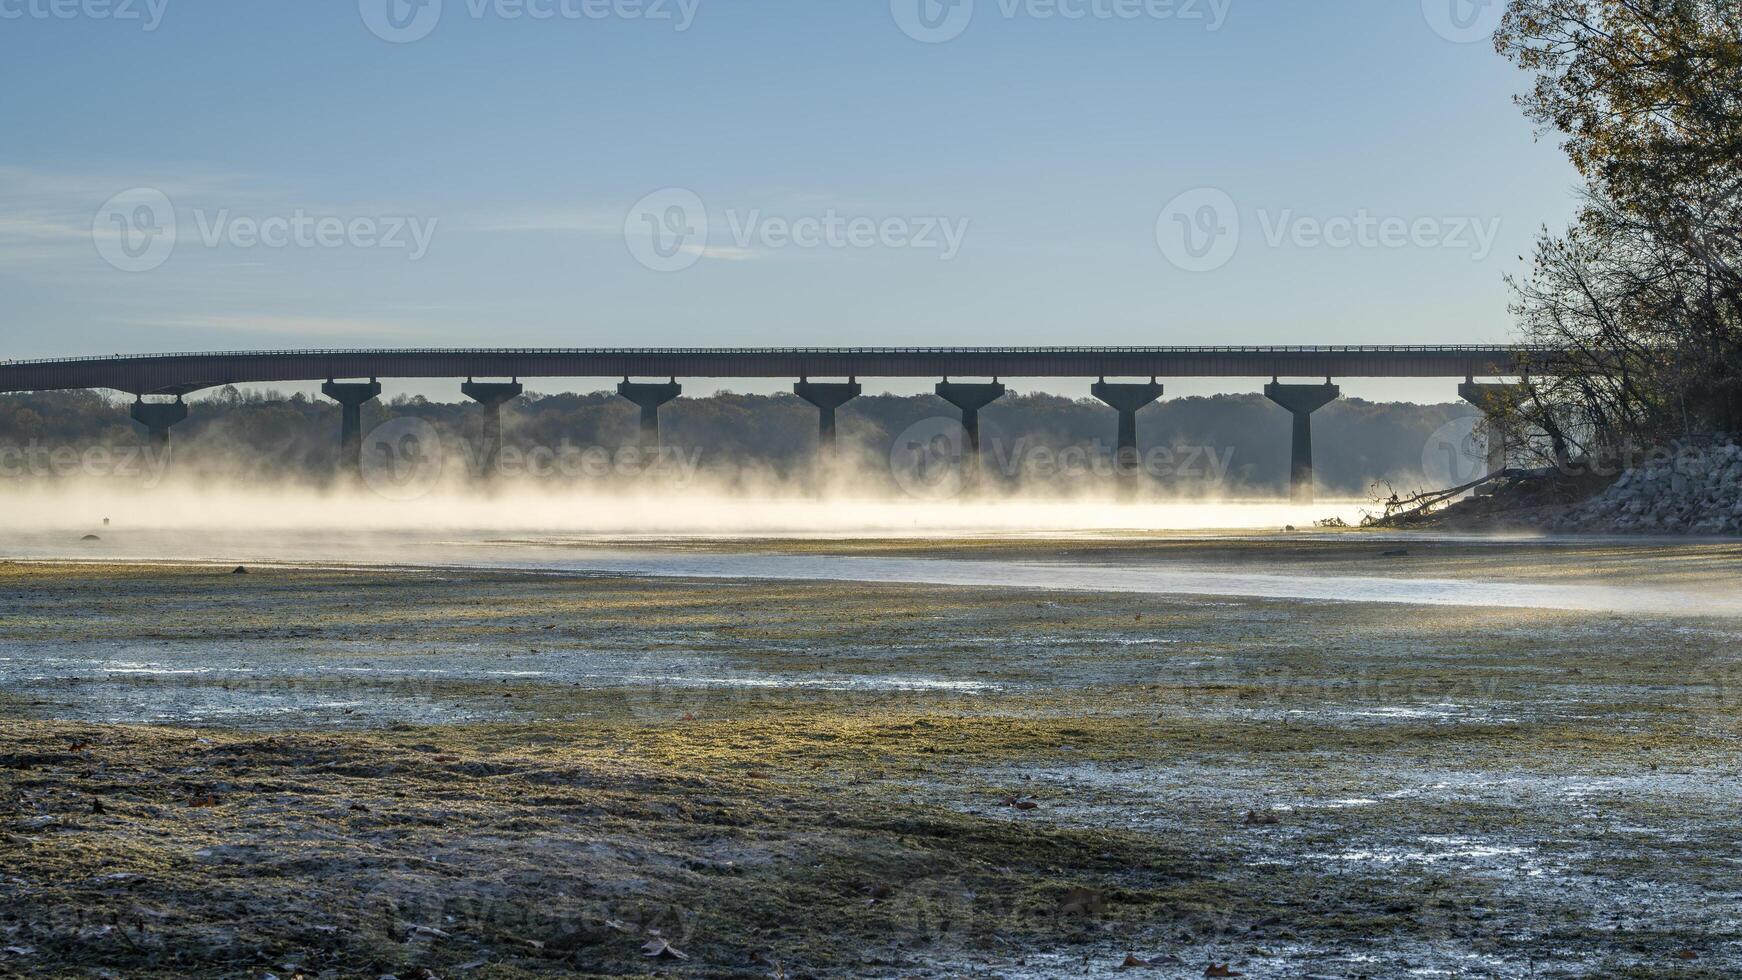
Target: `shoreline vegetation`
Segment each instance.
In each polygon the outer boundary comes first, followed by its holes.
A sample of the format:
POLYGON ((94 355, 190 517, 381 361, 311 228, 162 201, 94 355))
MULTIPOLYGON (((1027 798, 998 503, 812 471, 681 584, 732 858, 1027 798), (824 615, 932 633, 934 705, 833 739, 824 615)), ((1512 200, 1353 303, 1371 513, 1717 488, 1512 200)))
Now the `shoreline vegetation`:
MULTIPOLYGON (((976 970, 1015 978, 1117 972, 1127 956, 1157 965, 1156 975, 1200 975, 1217 963, 1254 976, 1445 969, 1464 974, 1728 975, 1742 963, 1728 863, 1737 768, 1733 621, 1482 609, 1382 608, 1359 604, 830 583, 715 582, 419 569, 250 569, 4 563, 0 573, 10 613, 0 625, 0 831, 10 857, 0 877, 0 973, 279 976, 953 976, 976 970)), ((1665 546, 1582 546, 1591 576, 1669 580, 1698 572, 1665 546)), ((1566 575, 1565 546, 1462 543, 1424 561, 1476 575, 1479 559, 1566 575)), ((1324 567, 1373 563, 1366 536, 1331 535, 1233 549, 1324 567)), ((976 553, 1045 561, 1044 544, 972 541, 976 553)), ((1131 546, 1109 541, 1068 544, 1113 562, 1131 546)), ((1159 543, 1174 556, 1229 543, 1159 543)), ((1735 560, 1713 545, 1704 563, 1735 560)))

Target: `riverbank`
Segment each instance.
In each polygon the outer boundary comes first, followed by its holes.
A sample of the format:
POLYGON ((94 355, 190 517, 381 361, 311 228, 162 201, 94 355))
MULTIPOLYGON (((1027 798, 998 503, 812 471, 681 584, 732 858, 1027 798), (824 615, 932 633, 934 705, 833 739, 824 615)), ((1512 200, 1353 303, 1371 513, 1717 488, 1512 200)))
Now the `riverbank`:
POLYGON ((0 879, 0 972, 261 975, 535 976, 566 970, 600 975, 795 976, 1114 975, 1127 955, 1159 963, 1156 975, 1199 976, 1216 963, 1256 976, 1441 971, 1462 975, 1727 975, 1742 965, 1741 903, 1730 883, 1737 799, 1736 619, 841 583, 714 581, 433 569, 306 569, 0 564, 0 655, 8 672, 0 694, 0 828, 12 857, 0 879))
POLYGON ((1399 519, 1393 525, 1408 529, 1484 533, 1531 533, 1729 537, 1742 536, 1742 449, 1732 437, 1683 448, 1615 475, 1539 476, 1500 481, 1484 496, 1467 497, 1445 508, 1399 519))

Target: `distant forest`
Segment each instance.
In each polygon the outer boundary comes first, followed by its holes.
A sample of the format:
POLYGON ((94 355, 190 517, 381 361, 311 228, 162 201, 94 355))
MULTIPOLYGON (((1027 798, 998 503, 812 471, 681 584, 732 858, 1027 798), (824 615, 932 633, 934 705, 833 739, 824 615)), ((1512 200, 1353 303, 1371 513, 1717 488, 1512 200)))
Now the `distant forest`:
MULTIPOLYGON (((173 472, 180 476, 209 476, 271 485, 331 482, 338 459, 339 408, 325 399, 224 388, 190 400, 190 418, 173 428, 173 472)), ((1257 394, 1166 399, 1139 414, 1140 450, 1151 463, 1144 478, 1156 494, 1282 494, 1286 489, 1290 447, 1290 416, 1257 394)), ((803 477, 809 470, 817 440, 817 412, 794 396, 718 394, 678 400, 662 409, 664 442, 696 457, 703 475, 731 479, 803 477)), ((1365 497, 1379 481, 1392 481, 1401 489, 1423 485, 1423 450, 1439 428, 1473 413, 1469 406, 1380 403, 1345 398, 1318 412, 1314 420, 1318 483, 1324 491, 1365 497)), ((1029 464, 1111 456, 1116 416, 1100 402, 1044 394, 1012 395, 982 412, 984 450, 990 479, 1031 490, 1085 480, 1083 472, 1029 464)), ((128 400, 91 391, 0 396, 0 450, 136 446, 144 434, 128 417, 128 400)), ((636 443, 638 410, 609 391, 587 394, 528 395, 504 406, 504 446, 524 452, 539 446, 614 449, 636 443)), ((900 434, 929 419, 954 418, 954 410, 934 396, 866 395, 840 410, 840 454, 875 491, 891 487, 889 458, 900 434)), ((479 408, 470 402, 442 403, 403 396, 365 407, 365 432, 393 418, 414 417, 432 424, 451 456, 478 444, 479 408)), ((14 463, 1 477, 20 477, 14 463)))

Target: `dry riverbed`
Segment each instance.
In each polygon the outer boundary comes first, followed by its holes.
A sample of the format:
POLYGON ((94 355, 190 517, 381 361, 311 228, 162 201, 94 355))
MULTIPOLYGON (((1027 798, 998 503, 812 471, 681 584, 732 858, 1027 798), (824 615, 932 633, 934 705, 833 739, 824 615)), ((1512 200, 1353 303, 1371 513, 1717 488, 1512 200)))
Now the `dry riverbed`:
MULTIPOLYGON (((725 977, 1202 976, 1216 964, 1249 976, 1734 976, 1742 967, 1738 621, 1728 619, 842 583, 777 583, 436 570, 342 570, 0 563, 0 975, 509 977, 566 973, 725 977)), ((1371 563, 1374 542, 1361 540, 1280 556, 1289 561, 1371 563)), ((1626 576, 1622 549, 1591 555, 1606 579, 1626 576)), ((1675 562, 1644 575, 1685 587, 1699 578, 1675 562)), ((1508 561, 1502 547, 1467 559, 1508 561)))

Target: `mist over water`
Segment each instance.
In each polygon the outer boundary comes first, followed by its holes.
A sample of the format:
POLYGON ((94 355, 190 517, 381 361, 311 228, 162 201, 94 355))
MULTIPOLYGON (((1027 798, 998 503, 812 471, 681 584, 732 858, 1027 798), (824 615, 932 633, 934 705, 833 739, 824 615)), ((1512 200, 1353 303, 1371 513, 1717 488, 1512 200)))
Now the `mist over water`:
MULTIPOLYGON (((1742 615, 1742 594, 1578 582, 1515 582, 1503 563, 1482 572, 1451 577, 1436 564, 1321 567, 1286 561, 1242 562, 1233 540, 1225 556, 1214 539, 1273 535, 1289 526, 1309 532, 1314 521, 1336 517, 1355 524, 1368 505, 1348 500, 1301 506, 1276 501, 1116 502, 1107 494, 1057 500, 1029 495, 923 501, 911 497, 732 493, 702 486, 608 493, 511 487, 495 493, 440 490, 398 501, 364 490, 201 488, 172 484, 117 494, 113 487, 73 484, 11 492, 0 520, 0 559, 444 567, 712 579, 823 580, 1311 600, 1628 612, 1667 615, 1742 615), (1005 558, 942 547, 926 558, 792 553, 776 544, 779 539, 1093 538, 1138 541, 1171 535, 1210 537, 1208 547, 1183 560, 1159 553, 1138 558, 1005 558), (741 541, 742 548, 699 550, 685 545, 741 541)), ((1346 541, 1372 561, 1384 544, 1372 539, 1346 541)))
POLYGON ((1028 495, 927 500, 898 495, 856 495, 844 488, 820 495, 784 488, 731 492, 702 485, 637 492, 513 487, 497 492, 440 489, 414 499, 394 500, 363 489, 326 490, 188 486, 171 483, 151 488, 72 484, 4 488, 6 506, 0 509, 0 532, 101 532, 106 518, 112 530, 171 530, 191 532, 270 532, 339 531, 635 537, 944 536, 964 534, 1045 534, 1280 529, 1288 525, 1305 528, 1333 516, 1355 524, 1372 504, 1345 500, 1302 506, 1280 501, 1248 500, 1121 503, 1101 494, 1065 498, 1028 495))

